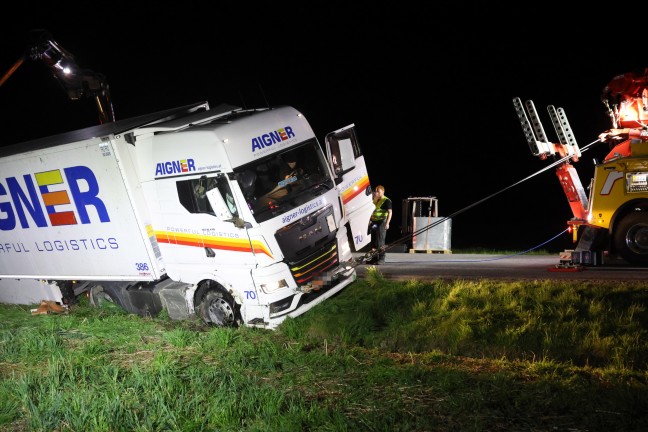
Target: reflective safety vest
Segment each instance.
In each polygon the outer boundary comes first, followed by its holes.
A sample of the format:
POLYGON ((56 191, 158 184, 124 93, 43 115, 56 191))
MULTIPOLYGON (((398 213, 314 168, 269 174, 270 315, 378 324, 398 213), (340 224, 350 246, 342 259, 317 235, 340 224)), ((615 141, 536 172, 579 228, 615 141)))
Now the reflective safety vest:
POLYGON ((386 200, 390 199, 384 195, 377 203, 374 203, 376 207, 374 211, 371 216, 371 221, 380 221, 384 220, 387 216, 388 214, 388 210, 380 208, 386 200))

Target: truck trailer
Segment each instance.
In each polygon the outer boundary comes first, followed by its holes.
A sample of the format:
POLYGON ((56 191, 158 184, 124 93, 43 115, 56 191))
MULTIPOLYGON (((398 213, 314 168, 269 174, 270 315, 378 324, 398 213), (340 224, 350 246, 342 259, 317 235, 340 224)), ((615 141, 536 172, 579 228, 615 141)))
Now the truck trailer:
POLYGON ((288 317, 297 317, 352 283, 357 278, 352 254, 371 243, 367 228, 374 206, 368 172, 353 124, 328 134, 321 145, 304 115, 291 106, 249 109, 224 104, 211 108, 206 101, 0 148, 0 303, 32 304, 44 299, 69 304, 84 293, 95 307, 110 302, 140 316, 155 316, 165 309, 172 320, 196 317, 217 326, 246 326, 274 329, 288 317), (297 159, 303 171, 279 175, 288 160, 297 159))

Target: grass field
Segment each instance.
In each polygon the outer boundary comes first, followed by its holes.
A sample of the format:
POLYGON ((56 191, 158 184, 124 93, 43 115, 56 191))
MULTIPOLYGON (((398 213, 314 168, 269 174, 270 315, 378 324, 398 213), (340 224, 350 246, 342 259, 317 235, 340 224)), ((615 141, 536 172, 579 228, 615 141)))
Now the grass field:
POLYGON ((94 309, 83 300, 66 314, 33 316, 28 306, 0 305, 0 431, 499 431, 648 431, 648 283, 596 283, 467 281, 399 282, 385 280, 375 268, 368 275, 301 317, 287 320, 276 331, 209 327, 196 320, 173 321, 164 316, 145 318, 126 314, 118 309, 94 309))

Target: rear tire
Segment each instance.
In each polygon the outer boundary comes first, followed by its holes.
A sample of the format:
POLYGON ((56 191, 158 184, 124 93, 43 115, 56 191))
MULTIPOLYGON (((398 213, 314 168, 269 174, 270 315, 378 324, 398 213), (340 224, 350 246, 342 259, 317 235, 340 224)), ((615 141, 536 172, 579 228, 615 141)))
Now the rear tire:
POLYGON ((89 302, 91 306, 99 308, 112 308, 117 307, 124 308, 120 302, 118 297, 115 293, 110 290, 105 289, 103 285, 95 285, 90 288, 89 293, 89 302))
POLYGON ((212 289, 206 292, 200 301, 198 308, 198 313, 205 323, 221 327, 238 327, 238 314, 237 307, 232 297, 228 294, 221 291, 212 289))
POLYGON ((629 263, 636 265, 644 266, 648 266, 648 212, 633 212, 624 216, 615 229, 614 238, 614 243, 616 251, 629 263))

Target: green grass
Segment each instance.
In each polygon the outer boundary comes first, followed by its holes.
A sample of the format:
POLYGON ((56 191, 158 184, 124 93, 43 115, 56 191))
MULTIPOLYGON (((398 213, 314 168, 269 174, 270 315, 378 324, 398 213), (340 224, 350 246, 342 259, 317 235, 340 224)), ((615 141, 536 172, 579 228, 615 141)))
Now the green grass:
POLYGON ((371 269, 366 277, 297 319, 289 319, 275 331, 245 328, 227 329, 208 327, 197 320, 171 321, 165 316, 142 318, 116 310, 94 309, 84 300, 67 314, 31 316, 28 306, 0 305, 0 431, 480 431, 648 431, 648 283, 601 283, 465 281, 399 282, 385 280, 377 269, 371 269))

